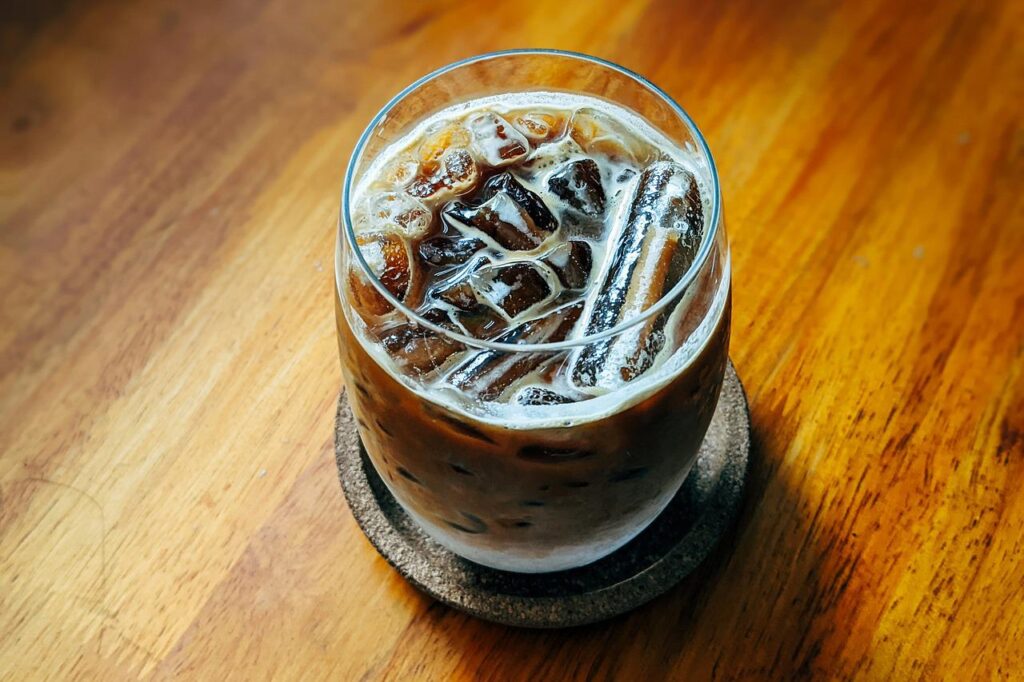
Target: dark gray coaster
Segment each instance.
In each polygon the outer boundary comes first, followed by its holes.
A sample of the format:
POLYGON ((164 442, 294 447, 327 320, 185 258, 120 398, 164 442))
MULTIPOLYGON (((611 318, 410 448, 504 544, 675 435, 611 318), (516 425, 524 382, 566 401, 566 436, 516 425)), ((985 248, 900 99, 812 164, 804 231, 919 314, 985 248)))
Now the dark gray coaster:
POLYGON ((610 555, 584 567, 547 574, 524 574, 501 571, 472 563, 441 547, 420 530, 391 495, 364 453, 347 400, 340 395, 336 423, 336 458, 342 487, 355 519, 380 554, 417 588, 445 604, 490 621, 522 627, 564 627, 596 622, 628 611, 667 591, 698 566, 729 526, 739 505, 748 463, 749 441, 749 414, 744 390, 730 361, 717 409, 693 469, 669 507, 631 542, 610 555))

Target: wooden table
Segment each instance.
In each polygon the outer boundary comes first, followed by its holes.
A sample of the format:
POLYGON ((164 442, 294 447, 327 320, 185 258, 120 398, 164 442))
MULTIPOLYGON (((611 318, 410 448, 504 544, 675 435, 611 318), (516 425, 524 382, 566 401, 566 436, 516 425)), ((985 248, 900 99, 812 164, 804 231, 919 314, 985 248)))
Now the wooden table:
POLYGON ((690 679, 757 677, 1020 679, 1024 676, 1024 134, 1024 39, 1021 2, 697 2, 489 3, 489 17, 467 2, 348 3, 274 0, 191 3, 153 2, 23 2, 6 9, 0 39, 0 678, 391 679, 507 678, 690 679), (517 46, 547 46, 586 51, 630 66, 666 87, 702 125, 721 168, 734 261, 734 360, 750 394, 756 449, 746 501, 735 531, 698 572, 673 591, 628 616, 567 632, 520 631, 479 622, 432 602, 404 583, 363 539, 340 494, 332 457, 332 417, 340 384, 331 299, 336 212, 344 165, 362 127, 391 94, 430 69, 473 53, 517 46))

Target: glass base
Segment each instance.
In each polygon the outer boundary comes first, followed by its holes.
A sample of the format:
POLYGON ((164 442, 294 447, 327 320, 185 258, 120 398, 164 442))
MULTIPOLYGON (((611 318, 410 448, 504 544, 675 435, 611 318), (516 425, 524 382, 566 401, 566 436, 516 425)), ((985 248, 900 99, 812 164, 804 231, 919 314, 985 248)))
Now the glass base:
POLYGON ((677 494, 650 525, 622 547, 588 565, 562 571, 542 573, 521 573, 498 570, 470 561, 431 539, 397 502, 362 452, 353 418, 344 395, 339 400, 336 428, 336 456, 342 488, 355 518, 371 543, 411 584, 444 603, 487 620, 524 627, 565 627, 593 622, 618 615, 652 599, 680 581, 703 560, 729 528, 739 506, 748 463, 750 421, 743 388, 730 363, 716 412, 695 464, 677 494))

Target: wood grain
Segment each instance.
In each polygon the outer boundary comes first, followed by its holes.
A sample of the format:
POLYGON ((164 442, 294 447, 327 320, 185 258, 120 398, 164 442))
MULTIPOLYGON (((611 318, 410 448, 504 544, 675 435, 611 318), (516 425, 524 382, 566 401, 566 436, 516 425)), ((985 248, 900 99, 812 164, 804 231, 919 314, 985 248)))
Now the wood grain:
POLYGON ((1018 2, 695 2, 489 3, 486 15, 467 2, 324 3, 276 0, 191 3, 110 1, 6 5, 0 37, 0 676, 9 679, 237 678, 242 679, 738 679, 1008 679, 1024 677, 1024 145, 1024 5, 1018 2), (521 45, 584 50, 641 71, 678 98, 707 134, 721 171, 734 259, 733 358, 750 393, 757 451, 745 505, 735 531, 691 579, 646 607, 608 623, 554 633, 512 630, 479 622, 428 601, 403 582, 363 540, 340 495, 331 458, 332 407, 340 385, 331 303, 334 226, 344 162, 364 124, 392 93, 431 68, 476 53, 521 45))

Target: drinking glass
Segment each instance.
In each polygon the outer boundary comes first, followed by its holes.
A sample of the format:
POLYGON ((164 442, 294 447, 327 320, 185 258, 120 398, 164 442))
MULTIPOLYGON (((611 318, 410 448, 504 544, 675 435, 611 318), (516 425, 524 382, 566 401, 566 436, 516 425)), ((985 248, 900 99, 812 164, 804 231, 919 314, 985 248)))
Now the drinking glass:
POLYGON ((615 551, 643 530, 669 503, 690 471, 716 406, 727 362, 730 321, 730 264, 717 174, 708 146, 693 121, 667 94, 642 77, 612 63, 585 55, 551 50, 523 50, 482 55, 444 67, 406 87, 373 118, 355 146, 344 181, 336 254, 336 314, 341 364, 348 397, 369 462, 410 517, 437 542, 465 558, 490 567, 517 572, 549 572, 585 565, 615 551), (455 103, 487 96, 530 91, 576 93, 603 99, 635 112, 696 159, 696 171, 711 194, 702 243, 683 279, 647 310, 600 334, 541 344, 484 341, 440 326, 403 305, 374 275, 356 245, 351 204, 355 187, 378 154, 423 118, 455 103), (657 320, 675 329, 668 369, 623 384, 622 388, 573 405, 537 405, 508 412, 450 388, 438 390, 433 373, 396 373, 359 315, 353 281, 368 281, 407 323, 424 357, 410 361, 440 364, 453 355, 476 355, 503 366, 556 365, 587 345, 614 342, 619 336, 640 334, 657 320))

